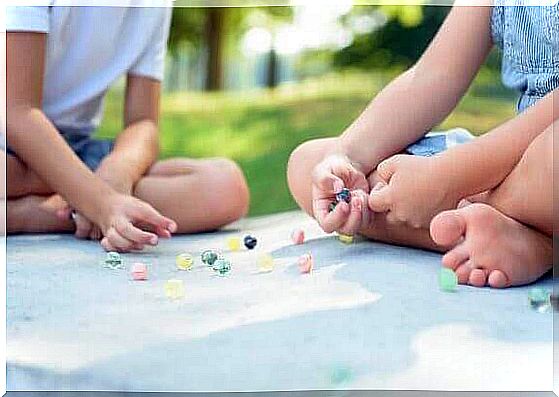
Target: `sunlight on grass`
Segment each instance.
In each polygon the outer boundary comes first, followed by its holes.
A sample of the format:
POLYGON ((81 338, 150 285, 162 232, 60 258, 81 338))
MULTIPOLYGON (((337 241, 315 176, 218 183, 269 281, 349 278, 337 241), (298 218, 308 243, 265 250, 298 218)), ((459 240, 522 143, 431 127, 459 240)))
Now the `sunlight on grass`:
MULTIPOLYGON (((245 173, 250 187, 252 200, 250 215, 258 215, 282 211, 295 208, 295 204, 290 196, 285 178, 286 166, 291 151, 306 140, 340 134, 364 108, 379 90, 389 82, 394 73, 375 74, 348 73, 337 75, 330 75, 296 84, 284 84, 274 91, 262 90, 216 93, 182 93, 164 94, 162 102, 161 137, 161 156, 165 158, 179 156, 195 157, 224 156, 238 161, 245 173)), ((455 111, 440 127, 445 129, 458 126, 466 128, 476 134, 484 133, 514 115, 514 101, 508 96, 491 97, 488 93, 497 91, 498 82, 492 82, 482 75, 483 83, 477 82, 455 111)), ((112 91, 107 99, 105 120, 98 132, 99 136, 114 137, 121 127, 122 92, 112 91)))

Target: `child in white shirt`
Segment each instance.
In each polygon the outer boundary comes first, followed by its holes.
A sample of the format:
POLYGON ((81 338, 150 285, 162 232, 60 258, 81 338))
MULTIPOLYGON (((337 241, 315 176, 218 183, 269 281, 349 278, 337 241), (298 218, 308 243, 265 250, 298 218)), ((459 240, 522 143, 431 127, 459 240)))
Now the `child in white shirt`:
MULTIPOLYGON (((243 174, 233 161, 222 159, 195 160, 180 158, 157 161, 159 136, 158 126, 160 89, 171 14, 171 7, 58 7, 55 0, 43 6, 35 7, 20 6, 7 8, 7 155, 8 233, 75 231, 76 237, 99 238, 104 249, 121 251, 138 250, 147 245, 156 245, 159 237, 169 237, 174 232, 196 232, 218 228, 243 216, 248 208, 248 191, 243 174), (91 136, 101 121, 104 96, 112 84, 123 75, 127 76, 124 112, 124 128, 114 142, 96 140, 91 136), (75 209, 74 221, 69 220, 70 208, 75 209)), ((161 1, 146 5, 167 5, 161 1)))

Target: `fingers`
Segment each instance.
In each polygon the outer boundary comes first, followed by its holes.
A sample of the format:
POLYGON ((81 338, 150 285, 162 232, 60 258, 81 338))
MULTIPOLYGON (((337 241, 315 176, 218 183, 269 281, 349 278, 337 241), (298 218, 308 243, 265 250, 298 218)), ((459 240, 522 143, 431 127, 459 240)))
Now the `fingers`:
POLYGON ((144 244, 134 242, 124 237, 113 227, 110 227, 105 236, 101 241, 101 245, 108 251, 127 252, 134 250, 141 250, 144 248, 144 244))
POLYGON ((338 230, 338 232, 343 234, 350 235, 355 235, 360 228, 362 217, 361 202, 360 198, 354 197, 350 203, 350 211, 346 221, 338 230))
POLYGON ((384 182, 388 185, 388 181, 382 179, 378 173, 379 172, 375 169, 368 177, 367 179, 369 184, 369 186, 373 187, 377 185, 379 181, 380 182, 384 182))
POLYGON ((103 237, 101 230, 100 231, 99 227, 94 225, 90 233, 89 238, 92 240, 98 241, 99 240, 103 237))
POLYGON ((143 204, 138 206, 134 214, 135 221, 146 224, 151 225, 157 234, 162 237, 169 237, 171 233, 175 232, 177 228, 176 223, 172 220, 162 215, 149 205, 141 202, 143 204))
POLYGON ((312 179, 313 185, 317 187, 316 192, 320 195, 316 198, 323 198, 330 197, 334 195, 342 190, 344 186, 343 180, 339 177, 333 174, 332 170, 324 166, 317 166, 313 172, 312 179))
POLYGON ((364 226, 368 224, 369 220, 369 212, 366 204, 367 202, 367 196, 365 192, 360 191, 356 191, 353 195, 352 199, 350 203, 350 212, 348 216, 347 220, 343 226, 337 230, 340 233, 348 235, 354 235, 358 233, 364 226))
POLYGON ((123 237, 127 239, 132 242, 142 244, 157 245, 158 241, 158 235, 144 231, 136 227, 130 222, 122 220, 116 223, 115 228, 118 233, 123 237))
POLYGON ((84 239, 88 238, 92 229, 93 225, 92 223, 80 214, 76 212, 74 220, 76 227, 75 233, 74 233, 77 238, 84 239))
MULTIPOLYGON (((116 244, 106 237, 104 237, 100 242, 101 246, 107 251, 122 252, 128 252, 132 250, 133 249, 123 249, 116 246, 116 244)), ((141 251, 141 248, 136 249, 141 251)))
POLYGON ((328 212, 320 211, 318 215, 317 220, 322 229, 327 233, 331 233, 341 228, 343 224, 347 221, 350 210, 350 205, 342 200, 335 208, 332 212, 328 212))
POLYGON ((396 169, 397 164, 401 159, 403 155, 395 155, 381 162, 377 167, 378 176, 384 181, 389 182, 396 169))
POLYGON ((342 184, 334 187, 334 193, 339 193, 344 186, 354 190, 360 189, 369 192, 369 186, 366 178, 364 174, 356 169, 354 166, 345 159, 343 162, 333 164, 331 172, 336 176, 342 178, 342 184))
POLYGON ((354 190, 360 189, 369 192, 369 185, 364 174, 358 170, 350 163, 348 159, 342 156, 331 156, 325 161, 319 164, 313 171, 312 180, 318 191, 321 195, 316 198, 321 198, 330 197, 341 191, 344 186, 354 190))
POLYGON ((372 211, 381 213, 390 211, 392 205, 391 200, 391 191, 389 186, 385 182, 381 181, 376 184, 371 191, 369 196, 368 203, 369 207, 372 211))

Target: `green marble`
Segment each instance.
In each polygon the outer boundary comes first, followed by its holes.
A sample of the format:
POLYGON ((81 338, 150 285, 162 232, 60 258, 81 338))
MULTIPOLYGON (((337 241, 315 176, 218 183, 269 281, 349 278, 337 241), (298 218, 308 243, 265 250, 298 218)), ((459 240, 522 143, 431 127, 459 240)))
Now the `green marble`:
POLYGON ((343 385, 347 384, 347 383, 351 382, 354 377, 352 369, 345 366, 335 366, 332 370, 330 377, 331 383, 336 386, 343 385))
POLYGON ((112 269, 122 269, 123 267, 123 261, 119 253, 115 252, 108 252, 104 261, 103 262, 103 266, 112 269))
POLYGON ((218 258, 215 262, 212 267, 212 269, 220 275, 225 275, 230 272, 231 268, 231 264, 229 260, 222 258, 218 258))
POLYGON ((439 288, 443 291, 447 292, 451 292, 455 291, 457 287, 458 281, 456 274, 451 269, 445 268, 440 268, 438 280, 439 284, 439 288))
POLYGON ((219 257, 219 255, 216 251, 212 250, 206 250, 201 253, 201 258, 202 262, 211 267, 213 266, 216 261, 219 257))
POLYGON ((551 307, 551 294, 549 291, 542 288, 536 288, 531 288, 528 294, 528 300, 531 308, 537 311, 542 313, 550 311, 551 307))

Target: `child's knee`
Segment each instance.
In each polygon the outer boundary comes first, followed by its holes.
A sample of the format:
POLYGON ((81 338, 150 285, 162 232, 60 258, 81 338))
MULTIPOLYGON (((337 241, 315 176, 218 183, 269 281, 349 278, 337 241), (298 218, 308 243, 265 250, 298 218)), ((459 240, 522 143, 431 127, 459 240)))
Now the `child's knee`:
POLYGON ((294 196, 299 196, 299 188, 302 183, 306 183, 302 179, 310 175, 312 168, 321 160, 320 155, 316 153, 321 150, 323 145, 322 140, 311 140, 300 144, 291 154, 287 166, 287 176, 289 188, 294 196))
POLYGON ((290 180, 297 176, 298 172, 300 172, 300 168, 303 162, 303 160, 310 150, 314 144, 314 141, 308 141, 301 144, 291 152, 290 156, 288 160, 287 168, 288 178, 290 180))
POLYGON ((218 173, 218 178, 220 182, 222 189, 231 193, 227 198, 227 205, 225 206, 228 213, 223 215, 229 220, 236 220, 246 215, 248 211, 250 196, 249 189, 243 172, 237 163, 229 159, 223 158, 212 159, 212 169, 218 173))

